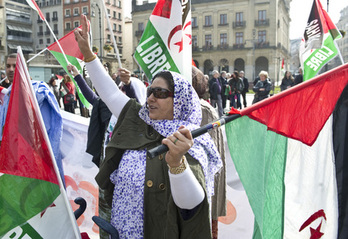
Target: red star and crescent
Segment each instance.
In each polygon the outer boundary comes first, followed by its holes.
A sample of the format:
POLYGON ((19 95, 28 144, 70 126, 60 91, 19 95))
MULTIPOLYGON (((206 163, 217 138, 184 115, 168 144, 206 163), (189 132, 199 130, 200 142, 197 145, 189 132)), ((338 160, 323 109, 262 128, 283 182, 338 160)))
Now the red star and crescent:
MULTIPOLYGON (((182 30, 182 25, 178 25, 172 29, 168 37, 168 41, 167 43, 169 50, 170 48, 170 43, 172 38, 178 31, 182 30)), ((180 41, 179 41, 173 44, 179 46, 179 54, 183 49, 183 44, 184 46, 183 37, 181 37, 180 41)), ((192 43, 192 35, 190 34, 185 34, 190 40, 191 41, 187 44, 191 45, 192 43)), ((183 30, 185 31, 186 28, 191 25, 191 21, 190 21, 185 25, 183 30)))
POLYGON ((54 207, 57 206, 53 203, 41 212, 41 218, 42 218, 44 214, 45 214, 47 209, 50 207, 54 207))

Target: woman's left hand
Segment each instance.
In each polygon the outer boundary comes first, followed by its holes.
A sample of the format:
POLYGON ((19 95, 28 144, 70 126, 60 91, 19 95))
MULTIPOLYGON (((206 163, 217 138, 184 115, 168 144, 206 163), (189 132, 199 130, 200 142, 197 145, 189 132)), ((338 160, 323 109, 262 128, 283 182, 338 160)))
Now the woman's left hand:
POLYGON ((167 163, 170 167, 179 167, 182 162, 182 158, 192 146, 194 142, 192 136, 191 132, 184 126, 180 126, 178 130, 174 134, 167 137, 167 138, 163 139, 162 143, 168 146, 169 150, 166 155, 165 159, 167 163))

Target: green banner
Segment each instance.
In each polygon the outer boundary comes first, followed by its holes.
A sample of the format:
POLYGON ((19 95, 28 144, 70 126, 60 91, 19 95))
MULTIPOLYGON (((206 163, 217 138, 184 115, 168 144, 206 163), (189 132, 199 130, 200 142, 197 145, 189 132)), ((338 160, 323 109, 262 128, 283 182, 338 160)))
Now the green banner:
POLYGON ((157 72, 163 70, 167 70, 180 73, 179 70, 171 56, 165 44, 156 30, 150 21, 149 21, 134 54, 134 58, 137 62, 146 75, 150 82, 152 78, 157 72))
POLYGON ((315 49, 308 58, 304 61, 303 78, 304 81, 308 80, 316 76, 320 69, 336 56, 338 55, 338 50, 330 33, 327 38, 325 40, 323 46, 319 49, 315 49))

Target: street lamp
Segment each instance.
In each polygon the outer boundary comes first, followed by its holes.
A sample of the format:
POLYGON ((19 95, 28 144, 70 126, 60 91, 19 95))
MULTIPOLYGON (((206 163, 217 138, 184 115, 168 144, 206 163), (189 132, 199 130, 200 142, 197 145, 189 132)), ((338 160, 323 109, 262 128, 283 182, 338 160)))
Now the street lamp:
MULTIPOLYGON (((101 19, 101 11, 99 5, 96 3, 92 3, 92 8, 98 7, 96 8, 98 8, 99 18, 99 29, 100 37, 99 41, 100 45, 100 52, 99 56, 101 61, 102 61, 103 54, 102 41, 102 34, 101 19)), ((95 17, 95 14, 93 10, 92 13, 92 17, 95 17)))
POLYGON ((252 56, 252 64, 253 68, 252 71, 253 69, 252 75, 254 81, 255 79, 255 61, 254 63, 255 59, 254 61, 255 55, 255 44, 256 44, 258 40, 254 38, 256 38, 256 31, 257 30, 253 29, 253 39, 249 39, 245 40, 245 43, 249 41, 250 42, 251 42, 253 47, 252 56))

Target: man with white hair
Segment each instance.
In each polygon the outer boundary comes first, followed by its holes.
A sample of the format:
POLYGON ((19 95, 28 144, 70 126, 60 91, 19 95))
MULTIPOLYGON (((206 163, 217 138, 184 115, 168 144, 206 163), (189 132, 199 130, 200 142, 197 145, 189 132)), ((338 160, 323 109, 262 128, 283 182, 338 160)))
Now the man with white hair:
POLYGON ((218 112, 220 118, 223 114, 222 99, 221 93, 222 95, 222 86, 220 81, 219 80, 219 72, 216 70, 215 69, 212 73, 213 78, 209 81, 209 92, 210 94, 211 104, 215 109, 217 104, 218 108, 218 112))

